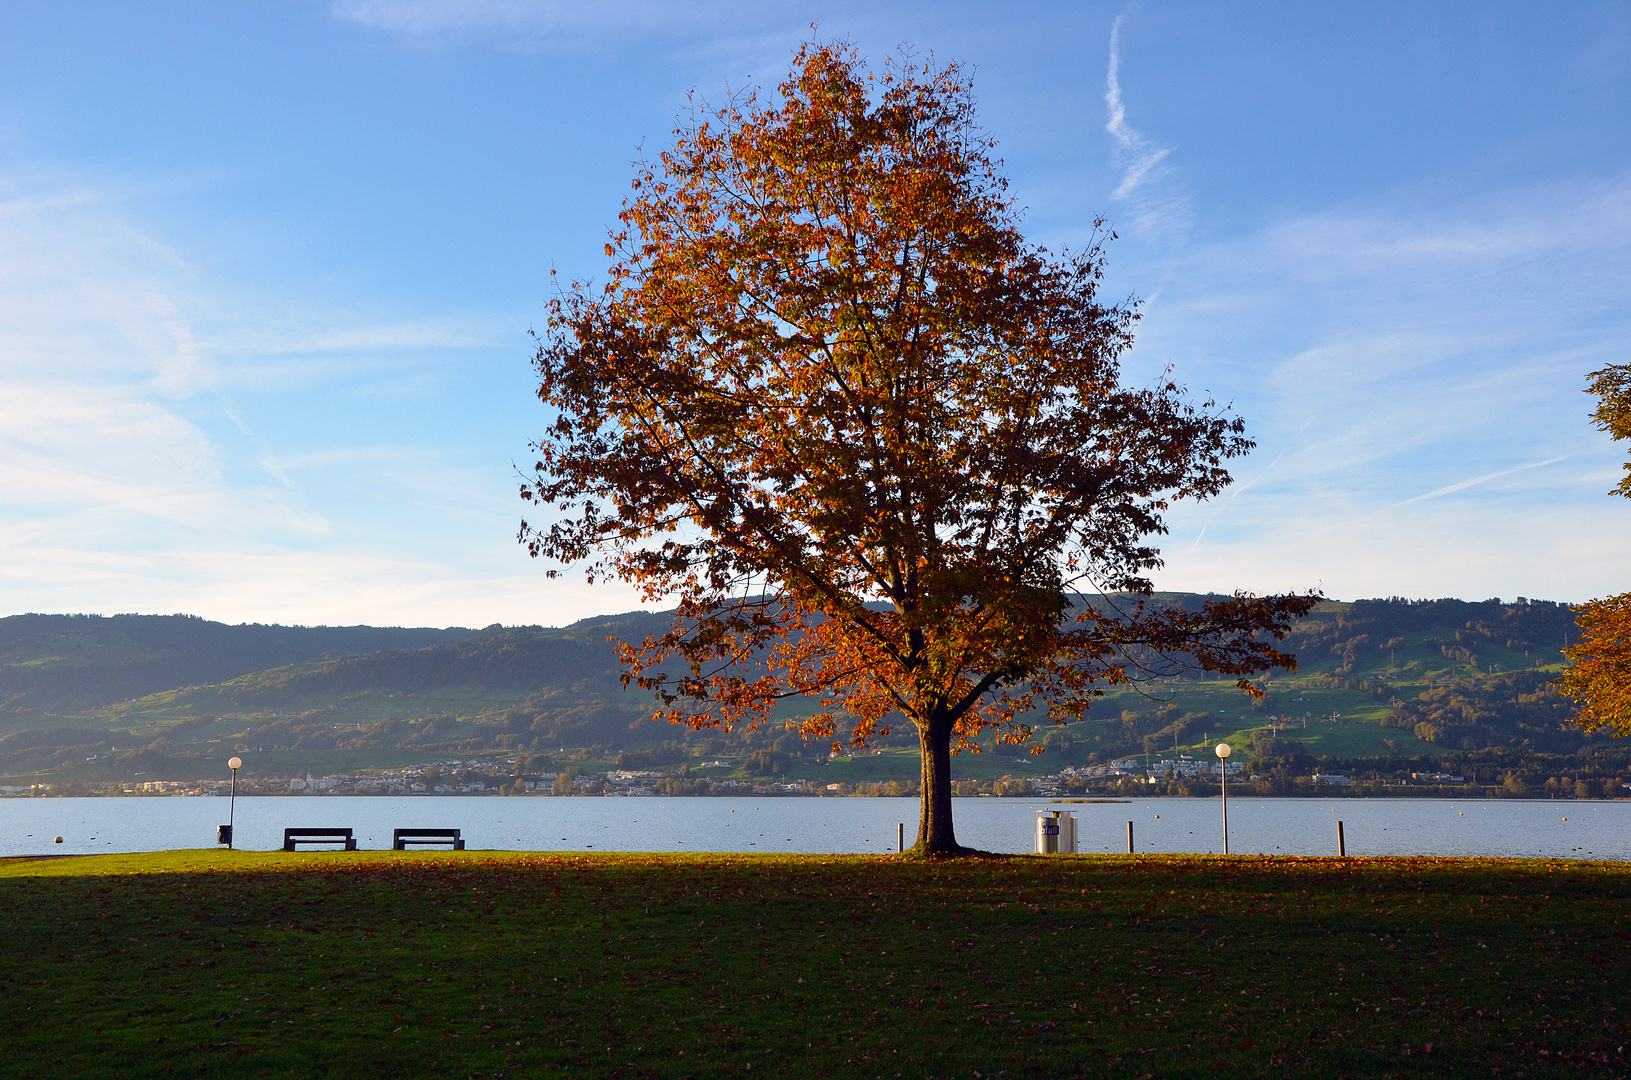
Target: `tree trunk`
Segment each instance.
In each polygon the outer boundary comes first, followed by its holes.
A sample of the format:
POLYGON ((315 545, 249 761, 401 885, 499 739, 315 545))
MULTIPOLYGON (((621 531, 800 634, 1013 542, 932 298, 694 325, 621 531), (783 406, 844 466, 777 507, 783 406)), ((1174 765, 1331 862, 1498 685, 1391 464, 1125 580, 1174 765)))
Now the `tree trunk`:
POLYGON ((955 839, 952 815, 951 791, 950 746, 953 723, 941 710, 936 710, 919 729, 921 757, 921 783, 920 822, 917 842, 913 851, 919 854, 954 853, 964 851, 955 839))

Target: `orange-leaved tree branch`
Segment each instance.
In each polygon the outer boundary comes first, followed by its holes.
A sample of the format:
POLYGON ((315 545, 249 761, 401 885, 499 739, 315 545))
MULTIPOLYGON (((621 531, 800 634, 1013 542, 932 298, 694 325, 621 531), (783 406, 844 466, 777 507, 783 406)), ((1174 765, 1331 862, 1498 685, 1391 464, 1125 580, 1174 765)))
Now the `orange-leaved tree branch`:
MULTIPOLYGON (((1556 683, 1562 693, 1574 699, 1581 707, 1574 721, 1588 732, 1608 728, 1616 735, 1631 735, 1631 592, 1598 599, 1575 608, 1581 636, 1577 644, 1563 651, 1572 665, 1556 683)), ((1597 396, 1600 402, 1591 415, 1592 423, 1615 439, 1631 441, 1631 365, 1612 365, 1591 373, 1587 392, 1597 396)), ((1611 493, 1631 498, 1631 463, 1625 464, 1625 476, 1611 493)))
POLYGON ((1313 596, 1228 597, 1192 611, 1149 600, 1164 512, 1175 498, 1210 498, 1231 482, 1225 463, 1252 448, 1241 421, 1211 401, 1192 405, 1170 378, 1143 389, 1122 386, 1118 359, 1131 343, 1137 305, 1101 303, 1103 223, 1084 252, 1056 256, 1025 241, 962 70, 901 57, 874 72, 845 44, 804 45, 774 99, 745 94, 687 116, 658 160, 641 162, 606 253, 612 261, 604 286, 573 283, 553 300, 536 355, 540 397, 551 413, 524 496, 542 515, 520 531, 532 554, 638 584, 647 599, 678 603, 669 632, 619 647, 628 680, 656 693, 661 717, 699 727, 761 724, 784 696, 814 696, 822 708, 797 726, 805 736, 862 745, 904 721, 916 727, 924 761, 918 851, 958 851, 951 816, 950 755, 985 734, 1024 743, 1033 719, 1078 719, 1105 687, 1136 681, 1173 659, 1240 679, 1295 663, 1273 645, 1314 602, 1313 596))

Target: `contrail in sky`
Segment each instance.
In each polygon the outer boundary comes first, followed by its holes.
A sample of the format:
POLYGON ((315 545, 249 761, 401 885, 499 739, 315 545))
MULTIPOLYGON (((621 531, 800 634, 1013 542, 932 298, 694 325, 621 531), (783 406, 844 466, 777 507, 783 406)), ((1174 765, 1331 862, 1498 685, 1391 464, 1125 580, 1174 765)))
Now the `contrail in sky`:
POLYGON ((1413 503, 1446 495, 1498 478, 1518 472, 1545 466, 1563 460, 1567 455, 1526 464, 1459 482, 1398 502, 1386 508, 1388 510, 1413 503))
POLYGON ((1120 55, 1120 32, 1127 13, 1125 9, 1113 22, 1110 40, 1106 98, 1108 113, 1106 129, 1116 141, 1116 161, 1125 169, 1122 181, 1112 194, 1113 199, 1127 198, 1151 174, 1151 170, 1171 153, 1171 149, 1154 147, 1142 134, 1127 124, 1119 79, 1120 55))

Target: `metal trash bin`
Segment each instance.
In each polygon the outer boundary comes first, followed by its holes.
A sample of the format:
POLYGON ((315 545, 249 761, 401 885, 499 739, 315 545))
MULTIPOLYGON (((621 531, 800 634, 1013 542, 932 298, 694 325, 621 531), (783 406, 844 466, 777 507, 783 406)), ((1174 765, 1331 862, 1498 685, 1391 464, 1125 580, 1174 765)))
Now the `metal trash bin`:
POLYGON ((233 827, 230 823, 217 826, 217 836, 216 843, 219 845, 226 845, 231 846, 233 839, 233 827))
POLYGON ((1077 850, 1076 814, 1069 811, 1038 811, 1036 831, 1036 854, 1075 854, 1077 850))

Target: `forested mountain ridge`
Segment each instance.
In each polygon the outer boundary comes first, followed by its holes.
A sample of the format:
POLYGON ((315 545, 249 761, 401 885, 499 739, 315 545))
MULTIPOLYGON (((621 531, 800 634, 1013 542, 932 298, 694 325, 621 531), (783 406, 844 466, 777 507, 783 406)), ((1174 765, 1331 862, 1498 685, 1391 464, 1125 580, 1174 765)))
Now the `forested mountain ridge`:
POLYGON ((1304 666, 1322 666, 1327 659, 1335 659, 1339 675, 1383 668, 1383 660, 1399 663, 1400 674, 1432 671, 1436 663, 1415 653, 1399 657, 1410 647, 1431 644, 1450 665, 1466 665, 1469 672, 1540 666, 1562 662, 1561 648, 1571 643, 1576 632, 1572 608, 1564 604, 1520 598, 1509 604, 1496 599, 1474 602, 1453 599, 1413 600, 1398 598, 1323 603, 1294 628, 1290 640, 1304 666))
MULTIPOLYGON (((1573 611, 1565 604, 1519 598, 1516 602, 1394 599, 1323 603, 1295 626, 1283 646, 1298 656, 1298 672, 1277 674, 1259 683, 1265 695, 1257 700, 1225 695, 1204 680, 1175 679, 1144 698, 1118 695, 1111 701, 1124 710, 1111 728, 1092 729, 1095 747, 1104 757, 1197 747, 1207 734, 1269 727, 1279 736, 1276 753, 1326 758, 1328 764, 1485 753, 1576 754, 1605 739, 1590 737, 1569 722, 1574 704, 1551 690, 1565 660, 1560 650, 1574 639, 1573 611)), ((1077 736, 1073 747, 1079 755, 1087 749, 1077 736)))
POLYGON ((255 624, 230 625, 186 615, 58 615, 24 614, 0 619, 0 711, 18 707, 47 712, 75 711, 184 686, 221 682, 257 671, 334 656, 367 654, 389 649, 411 649, 468 638, 473 632, 462 628, 305 627, 255 624))
MULTIPOLYGON (((1320 611, 1298 625, 1289 642, 1299 656, 1300 668, 1324 686, 1363 690, 1391 708, 1382 726, 1407 731, 1426 742, 1458 750, 1527 745, 1550 752, 1566 752, 1581 745, 1585 735, 1568 723, 1574 705, 1549 687, 1564 661, 1561 651, 1575 635, 1573 612, 1567 605, 1521 598, 1509 605, 1495 599, 1476 603, 1456 600, 1412 601, 1395 599, 1358 601, 1328 615, 1320 611)), ((1258 704, 1258 712, 1273 712, 1278 699, 1271 697, 1258 704)))
MULTIPOLYGON (((288 631, 270 645, 316 654, 318 645, 390 644, 420 635, 444 640, 417 648, 388 648, 363 655, 328 655, 241 674, 215 682, 184 683, 126 701, 116 691, 163 673, 165 663, 195 672, 206 665, 241 666, 243 658, 218 647, 186 651, 189 643, 119 634, 96 622, 69 621, 68 629, 92 638, 80 659, 77 641, 54 625, 44 633, 14 635, 0 662, 20 669, 0 710, 0 775, 16 776, 73 765, 80 773, 157 774, 194 771, 234 750, 328 754, 340 752, 418 756, 534 747, 653 741, 629 730, 646 716, 644 695, 624 693, 609 633, 637 640, 667 625, 667 616, 638 612, 590 619, 562 628, 492 626, 479 631, 382 631, 371 639, 364 633, 305 633, 305 628, 255 628, 288 631), (30 667, 51 672, 52 680, 31 676, 30 667)), ((242 628, 192 621, 225 636, 242 628)))
POLYGON ((410 744, 452 751, 504 748, 551 749, 592 744, 643 744, 660 733, 640 731, 649 713, 649 695, 624 691, 610 636, 639 640, 668 626, 668 614, 634 613, 583 620, 564 628, 518 627, 485 629, 460 642, 407 651, 400 650, 257 673, 220 686, 195 688, 183 694, 187 708, 199 713, 301 712, 246 729, 244 741, 277 749, 332 748, 377 749, 410 744), (332 730, 346 721, 345 712, 389 712, 373 722, 359 721, 351 733, 332 730))
MULTIPOLYGON (((302 761, 312 768, 357 768, 376 761, 501 752, 558 754, 591 747, 601 757, 671 742, 717 754, 755 750, 791 760, 824 752, 779 729, 726 736, 649 723, 650 695, 624 688, 609 636, 636 641, 667 626, 668 613, 639 612, 589 619, 561 628, 492 626, 480 631, 352 628, 231 627, 183 617, 20 616, 0 622, 0 775, 62 770, 162 773, 201 768, 235 750, 253 749, 257 762, 302 761), (227 670, 224 678, 178 678, 158 693, 116 693, 160 678, 167 671, 227 670), (258 656, 292 654, 297 661, 248 671, 238 670, 258 656)), ((1572 705, 1548 689, 1575 630, 1568 606, 1540 601, 1391 600, 1324 603, 1295 626, 1285 645, 1299 656, 1299 672, 1265 680, 1260 702, 1193 671, 1145 688, 1145 695, 1113 695, 1083 723, 1036 733, 1049 752, 1039 757, 1000 747, 1011 768, 1036 770, 1127 754, 1187 748, 1214 734, 1250 740, 1253 729, 1277 727, 1279 751, 1345 760, 1508 750, 1568 755, 1590 741, 1567 721, 1572 705)), ((1162 594, 1157 602, 1197 606, 1203 595, 1162 594)), ((883 745, 909 743, 903 731, 883 745)))

